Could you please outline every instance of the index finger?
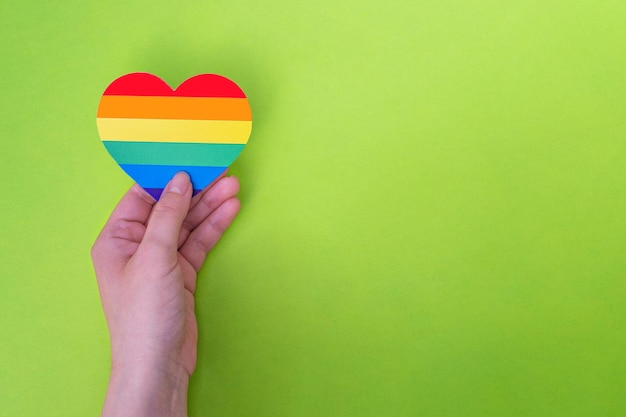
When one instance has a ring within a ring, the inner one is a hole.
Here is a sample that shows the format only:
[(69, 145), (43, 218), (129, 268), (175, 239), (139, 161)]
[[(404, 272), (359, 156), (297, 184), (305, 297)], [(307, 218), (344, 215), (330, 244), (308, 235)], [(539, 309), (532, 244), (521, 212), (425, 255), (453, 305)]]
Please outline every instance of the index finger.
[(138, 184), (134, 184), (122, 198), (111, 214), (105, 226), (119, 221), (138, 222), (145, 225), (151, 212), (152, 208), (156, 202), (150, 195), (141, 188)]
[(112, 260), (128, 259), (135, 252), (136, 246), (142, 239), (145, 229), (145, 225), (155, 202), (153, 198), (136, 184), (129, 189), (116, 206), (93, 244), (91, 253), (94, 264), (97, 268), (119, 268), (119, 262), (115, 265), (109, 262), (100, 261), (112, 258), (108, 255), (114, 254)]

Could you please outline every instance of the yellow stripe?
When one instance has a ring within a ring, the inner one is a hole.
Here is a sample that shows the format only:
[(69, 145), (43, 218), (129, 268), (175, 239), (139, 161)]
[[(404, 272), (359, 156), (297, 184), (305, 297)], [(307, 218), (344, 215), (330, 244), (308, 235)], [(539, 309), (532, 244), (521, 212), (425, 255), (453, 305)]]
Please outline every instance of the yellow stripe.
[(157, 142), (219, 143), (242, 144), (247, 143), (251, 131), (252, 121), (195, 120), (157, 119), (97, 118), (97, 124), (101, 140), (112, 141)]

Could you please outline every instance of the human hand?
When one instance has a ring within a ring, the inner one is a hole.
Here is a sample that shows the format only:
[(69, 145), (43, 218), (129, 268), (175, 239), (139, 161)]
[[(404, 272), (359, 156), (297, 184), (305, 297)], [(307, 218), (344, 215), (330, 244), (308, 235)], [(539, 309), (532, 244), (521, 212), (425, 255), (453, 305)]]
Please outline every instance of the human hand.
[(187, 173), (178, 173), (170, 182), (157, 202), (136, 184), (129, 190), (116, 207), (92, 247), (92, 256), (102, 303), (110, 335), (112, 364), (110, 381), (102, 416), (171, 416), (186, 415), (186, 407), (188, 379), (195, 369), (197, 354), (197, 325), (194, 309), (194, 297), (197, 275), (208, 253), (219, 240), (238, 212), (241, 205), (235, 196), (240, 189), (236, 177), (222, 177), (192, 199), (192, 187)]

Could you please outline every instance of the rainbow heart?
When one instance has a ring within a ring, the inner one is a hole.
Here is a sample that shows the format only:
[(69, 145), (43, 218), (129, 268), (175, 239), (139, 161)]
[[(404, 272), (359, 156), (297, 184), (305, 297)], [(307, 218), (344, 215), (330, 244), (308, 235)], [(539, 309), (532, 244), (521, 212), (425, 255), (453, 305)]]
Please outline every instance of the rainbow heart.
[(185, 171), (190, 175), (195, 194), (208, 185), (229, 167), (244, 148), (251, 133), (252, 119), (249, 103), (243, 91), (231, 80), (215, 74), (203, 74), (188, 78), (175, 91), (159, 77), (146, 73), (132, 73), (123, 76), (112, 82), (103, 93), (97, 112), (97, 124), (100, 137), (108, 152), (124, 171), (157, 200), (163, 189), (176, 172)]

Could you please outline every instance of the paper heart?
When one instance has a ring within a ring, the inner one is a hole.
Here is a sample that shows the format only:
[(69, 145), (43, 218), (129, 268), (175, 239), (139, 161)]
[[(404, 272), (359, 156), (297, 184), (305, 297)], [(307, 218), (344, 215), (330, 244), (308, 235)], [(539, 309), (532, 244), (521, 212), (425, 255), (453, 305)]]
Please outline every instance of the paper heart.
[(124, 171), (157, 200), (163, 189), (176, 172), (185, 171), (190, 175), (195, 194), (204, 188), (228, 168), (244, 148), (251, 133), (252, 121), (251, 110), (244, 92), (231, 80), (215, 74), (201, 74), (187, 79), (175, 91), (159, 77), (146, 73), (132, 73), (123, 76), (112, 82), (103, 93), (97, 112), (97, 124), (100, 137), (107, 150)]

